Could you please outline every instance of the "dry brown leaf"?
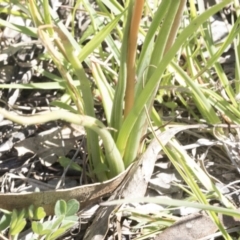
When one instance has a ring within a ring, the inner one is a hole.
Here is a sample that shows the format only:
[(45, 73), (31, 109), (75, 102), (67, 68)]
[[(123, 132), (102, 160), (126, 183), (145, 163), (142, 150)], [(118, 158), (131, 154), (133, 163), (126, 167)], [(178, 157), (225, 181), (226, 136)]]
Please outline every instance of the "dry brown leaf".
[(212, 221), (210, 218), (201, 214), (192, 214), (190, 215), (182, 218), (164, 231), (156, 236), (154, 240), (163, 240), (161, 239), (168, 240), (196, 240), (207, 236), (214, 233), (217, 229), (217, 227)]
[(20, 193), (0, 193), (0, 208), (5, 209), (11, 211), (14, 209), (20, 209), (27, 208), (32, 204), (37, 207), (43, 207), (47, 215), (51, 215), (54, 214), (54, 207), (56, 202), (61, 199), (67, 201), (71, 199), (75, 199), (80, 202), (81, 209), (92, 204), (96, 204), (100, 199), (100, 198), (105, 196), (114, 191), (119, 185), (126, 176), (127, 172), (132, 168), (132, 164), (131, 166), (123, 172), (110, 180), (101, 183), (97, 183), (91, 184), (65, 189), (54, 190), (38, 192)]
[(70, 125), (61, 128), (57, 128), (42, 132), (36, 136), (28, 138), (15, 144), (14, 146), (20, 156), (24, 155), (25, 153), (30, 152), (38, 155), (43, 164), (48, 166), (52, 164), (57, 161), (59, 156), (64, 156), (72, 149), (73, 149), (77, 139), (80, 135), (84, 134), (84, 129), (79, 131), (75, 131)]

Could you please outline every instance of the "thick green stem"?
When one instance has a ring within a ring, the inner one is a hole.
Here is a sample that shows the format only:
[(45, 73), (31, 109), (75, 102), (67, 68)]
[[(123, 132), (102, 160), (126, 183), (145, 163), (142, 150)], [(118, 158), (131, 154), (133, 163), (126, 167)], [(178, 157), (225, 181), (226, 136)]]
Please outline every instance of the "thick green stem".
[(9, 112), (4, 109), (0, 108), (0, 113), (6, 118), (12, 121), (22, 125), (29, 125), (45, 123), (51, 121), (61, 120), (83, 126), (93, 131), (101, 137), (105, 148), (105, 153), (107, 161), (109, 168), (109, 173), (110, 177), (114, 177), (124, 171), (124, 167), (122, 159), (120, 154), (111, 135), (108, 130), (103, 123), (93, 117), (76, 114), (69, 112), (60, 110), (58, 111), (50, 112), (46, 114), (39, 114), (31, 116), (20, 116)]

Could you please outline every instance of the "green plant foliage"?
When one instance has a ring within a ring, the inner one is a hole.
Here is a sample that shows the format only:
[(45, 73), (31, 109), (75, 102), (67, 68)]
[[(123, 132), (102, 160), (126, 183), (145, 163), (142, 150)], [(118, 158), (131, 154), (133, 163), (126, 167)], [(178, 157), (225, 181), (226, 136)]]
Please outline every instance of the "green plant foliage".
[(58, 216), (65, 215), (67, 210), (67, 205), (65, 201), (61, 200), (60, 200), (56, 203), (54, 211), (56, 216)]
[[(53, 12), (47, 0), (42, 0), (38, 9), (36, 1), (26, 1), (26, 6), (21, 6), (17, 0), (13, 3), (22, 10), (14, 11), (9, 7), (0, 10), (31, 19), (34, 27), (24, 27), (0, 19), (0, 27), (7, 27), (39, 39), (47, 50), (39, 58), (45, 61), (51, 61), (59, 73), (59, 77), (39, 67), (33, 68), (50, 81), (42, 83), (20, 84), (0, 84), (0, 88), (11, 89), (55, 89), (62, 93), (61, 97), (50, 104), (63, 110), (50, 112), (40, 116), (17, 116), (0, 108), (0, 114), (14, 122), (24, 125), (44, 123), (50, 121), (61, 120), (81, 125), (86, 129), (87, 148), (91, 171), (90, 176), (95, 175), (100, 182), (116, 176), (137, 159), (147, 146), (143, 138), (146, 133), (152, 133), (154, 129), (160, 128), (164, 132), (166, 123), (160, 114), (164, 107), (169, 111), (175, 125), (180, 123), (175, 120), (178, 109), (184, 108), (192, 122), (198, 123), (203, 121), (211, 126), (221, 123), (223, 114), (235, 124), (240, 124), (240, 109), (238, 99), (240, 92), (240, 71), (239, 64), (240, 54), (239, 33), (240, 13), (237, 1), (223, 0), (212, 7), (204, 10), (200, 0), (179, 1), (171, 0), (151, 1), (155, 5), (151, 10), (149, 1), (125, 0), (122, 7), (117, 0), (97, 0), (98, 12), (87, 1), (78, 0), (73, 8), (72, 17), (76, 15), (80, 3), (92, 22), (78, 42), (74, 34), (74, 24), (69, 28), (59, 21), (57, 14)], [(234, 208), (227, 198), (220, 192), (212, 180), (178, 143), (173, 139), (163, 150), (187, 185), (186, 192), (206, 210), (226, 240), (231, 238), (218, 220), (214, 208), (207, 208), (209, 193), (229, 209)], [(5, 212), (0, 222), (0, 230), (8, 228), (11, 235), (16, 235), (25, 227), (26, 217), (33, 220), (32, 227), (35, 233), (48, 239), (55, 239), (77, 222), (76, 212), (79, 208), (79, 203), (73, 200), (66, 203), (61, 199), (55, 206), (55, 219), (40, 223), (36, 220), (44, 219), (45, 214), (43, 209), (31, 206), (26, 212), (22, 211)], [(217, 45), (213, 42), (210, 32), (210, 17), (232, 2), (236, 10), (236, 19), (225, 40)], [(230, 45), (234, 46), (236, 62), (234, 83), (232, 85), (217, 60)], [(64, 168), (69, 167), (82, 172), (82, 168), (65, 157), (60, 157), (59, 162)], [(221, 91), (215, 87), (216, 81), (209, 72), (213, 69), (221, 86)], [(103, 110), (103, 117), (96, 116), (96, 105)], [(223, 128), (218, 128), (216, 133), (224, 138)], [(141, 16), (140, 26), (135, 22), (135, 16)], [(161, 104), (160, 110), (153, 106), (154, 101)], [(167, 95), (171, 99), (165, 103), (162, 98)], [(185, 60), (184, 65), (179, 64), (183, 55)], [(214, 137), (214, 129), (207, 132)], [(137, 8), (141, 1), (143, 8)], [(142, 44), (136, 48), (139, 39)], [(142, 222), (148, 221), (141, 217)], [(202, 188), (208, 193), (203, 193)], [(208, 59), (204, 58), (207, 53)]]
[[(115, 176), (121, 172), (134, 161), (141, 150), (140, 140), (147, 130), (145, 107), (150, 111), (159, 85), (162, 81), (168, 83), (163, 74), (172, 60), (176, 62), (175, 57), (189, 38), (206, 22), (208, 18), (230, 2), (230, 0), (224, 1), (192, 19), (188, 26), (182, 29), (179, 26), (184, 7), (186, 1), (168, 1), (164, 0), (157, 6), (157, 10), (153, 15), (153, 19), (146, 32), (136, 24), (133, 18), (142, 10), (135, 7), (136, 1), (130, 0), (123, 8), (115, 1), (105, 1), (113, 7), (111, 15), (100, 1), (99, 6), (103, 12), (104, 22), (88, 2), (83, 1), (83, 5), (87, 10), (92, 21), (93, 32), (91, 38), (86, 45), (80, 45), (74, 38), (71, 32), (60, 22), (55, 20), (57, 16), (50, 8), (47, 1), (43, 1), (44, 14), (40, 13), (34, 2), (29, 2), (28, 7), (29, 11), (24, 12), (32, 19), (35, 24), (34, 30), (46, 48), (48, 56), (52, 58), (61, 75), (62, 79), (56, 78), (49, 74), (50, 79), (56, 79), (52, 86), (60, 89), (63, 85), (77, 110), (72, 107), (68, 107), (65, 103), (55, 102), (56, 106), (78, 114), (84, 114), (95, 118), (93, 95), (90, 82), (82, 66), (84, 60), (93, 71), (93, 77), (100, 92), (108, 126), (103, 126), (112, 128), (111, 135), (104, 136), (104, 143), (108, 143), (104, 147), (112, 150), (104, 152), (99, 145), (97, 132), (93, 125), (86, 126), (89, 158), (93, 166), (93, 171), (101, 181)], [(104, 39), (114, 56), (113, 68), (104, 68), (96, 62), (92, 63), (91, 56), (96, 54), (100, 61), (105, 61), (107, 57), (100, 44)], [(219, 120), (215, 115), (211, 106), (204, 107), (199, 103), (200, 99), (196, 96), (199, 92), (193, 96), (197, 105), (210, 123), (215, 123)], [(142, 52), (138, 55), (134, 46), (137, 40), (138, 30), (142, 33), (143, 45)], [(121, 43), (121, 52), (110, 34), (116, 29), (120, 37)], [(124, 97), (127, 92), (134, 104), (129, 109), (125, 117), (123, 115), (124, 107), (129, 106), (127, 98), (124, 105)], [(129, 56), (136, 56), (136, 74), (129, 68), (128, 63)], [(13, 26), (2, 20), (1, 24), (10, 27), (24, 33), (29, 34), (30, 29), (17, 28), (17, 24)], [(136, 86), (129, 84), (128, 75), (137, 76)], [(111, 80), (114, 73), (118, 78), (118, 84), (114, 89)], [(119, 21), (123, 21), (123, 28), (119, 26)], [(75, 6), (74, 11), (80, 3), (79, 1)], [(132, 37), (131, 32), (137, 32)], [(48, 83), (44, 83), (45, 90)], [(67, 121), (73, 122), (69, 117)], [(11, 83), (11, 88), (15, 87)]]
[(9, 236), (14, 237), (14, 239), (17, 239), (17, 236), (22, 232), (26, 225), (28, 218), (31, 222), (31, 226), (33, 234), (34, 233), (40, 237), (44, 237), (46, 239), (52, 240), (56, 239), (64, 233), (68, 231), (71, 227), (78, 223), (78, 216), (76, 215), (79, 210), (79, 202), (75, 200), (70, 200), (67, 202), (60, 200), (55, 203), (55, 215), (52, 220), (42, 221), (46, 215), (45, 210), (41, 207), (35, 208), (32, 204), (26, 211), (25, 209), (21, 210), (17, 210), (15, 209), (11, 212), (0, 210), (4, 213), (0, 221), (0, 231), (4, 230), (9, 229)]
[(69, 165), (69, 168), (80, 172), (82, 171), (82, 168), (76, 163), (72, 161), (70, 161), (72, 160), (66, 157), (59, 157), (58, 162), (59, 160), (59, 162), (63, 168), (67, 168)]
[(67, 203), (67, 207), (66, 216), (71, 216), (77, 213), (79, 209), (80, 206), (78, 201), (77, 201), (73, 199), (71, 201), (70, 199)]
[(11, 214), (7, 214), (5, 213), (2, 217), (0, 221), (0, 231), (2, 231), (8, 228), (10, 224), (11, 220)]
[(11, 218), (9, 233), (10, 235), (14, 236), (20, 233), (24, 228), (26, 224), (26, 219), (24, 218), (25, 216), (25, 211), (24, 209), (19, 212), (17, 210), (13, 210)]
[(27, 210), (26, 216), (28, 219), (35, 220), (39, 220), (43, 219), (46, 215), (45, 211), (44, 211), (43, 207), (40, 207), (36, 208), (32, 205), (31, 204)]
[(41, 220), (42, 219), (46, 216), (46, 214), (43, 207), (39, 207), (34, 210), (34, 215), (33, 219)]

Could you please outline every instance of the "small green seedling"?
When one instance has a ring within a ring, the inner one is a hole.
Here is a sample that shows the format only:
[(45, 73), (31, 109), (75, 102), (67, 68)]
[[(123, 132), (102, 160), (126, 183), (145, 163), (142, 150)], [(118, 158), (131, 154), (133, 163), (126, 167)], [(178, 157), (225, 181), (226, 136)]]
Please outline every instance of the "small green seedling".
[(32, 222), (31, 226), (34, 239), (38, 239), (43, 238), (47, 240), (52, 240), (56, 239), (67, 231), (76, 224), (78, 223), (78, 217), (76, 214), (78, 211), (80, 206), (78, 201), (74, 200), (70, 200), (66, 203), (63, 199), (56, 202), (54, 211), (55, 215), (52, 220), (43, 221), (46, 214), (42, 207), (35, 208), (32, 204), (28, 209), (16, 210), (15, 208), (12, 212), (1, 209), (0, 210), (3, 214), (2, 218), (0, 220), (0, 232), (4, 232), (8, 230), (8, 235), (9, 239), (18, 239), (19, 234), (23, 231), (26, 226), (28, 218)]

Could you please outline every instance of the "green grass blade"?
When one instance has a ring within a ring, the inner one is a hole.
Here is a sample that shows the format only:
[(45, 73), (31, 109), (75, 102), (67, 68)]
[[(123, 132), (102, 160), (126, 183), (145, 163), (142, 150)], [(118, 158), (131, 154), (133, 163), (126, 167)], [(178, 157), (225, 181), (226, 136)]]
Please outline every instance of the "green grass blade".
[(192, 34), (194, 32), (198, 29), (200, 25), (204, 23), (207, 19), (215, 13), (223, 8), (227, 4), (231, 2), (231, 0), (225, 0), (209, 9), (195, 19), (184, 29), (183, 29), (181, 33), (176, 40), (172, 47), (166, 54), (160, 63), (157, 67), (157, 69), (147, 83), (141, 93), (136, 100), (135, 104), (132, 110), (128, 116), (123, 123), (117, 139), (117, 145), (120, 152), (122, 154), (124, 153), (130, 134), (138, 118), (138, 114), (142, 112), (144, 106), (151, 98), (154, 92), (157, 85), (160, 80), (163, 73), (170, 62), (181, 47)]

